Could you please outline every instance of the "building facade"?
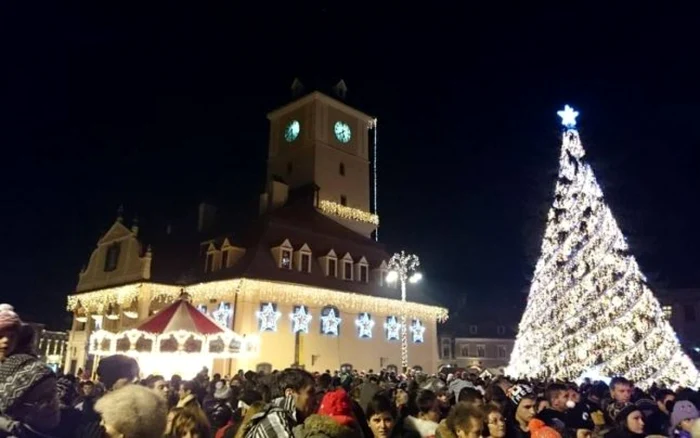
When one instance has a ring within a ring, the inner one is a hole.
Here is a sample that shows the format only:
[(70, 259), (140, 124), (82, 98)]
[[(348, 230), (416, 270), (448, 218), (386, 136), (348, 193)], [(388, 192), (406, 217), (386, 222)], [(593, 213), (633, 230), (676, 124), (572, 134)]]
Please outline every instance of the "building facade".
[(656, 294), (660, 302), (665, 316), (669, 321), (673, 327), (681, 343), (692, 359), (698, 364), (700, 363), (700, 289), (687, 288), (686, 289), (659, 290)]
[(269, 114), (270, 132), (266, 191), (260, 196), (259, 215), (246, 226), (232, 230), (208, 226), (213, 209), (203, 204), (198, 210), (196, 232), (176, 236), (168, 225), (163, 233), (141, 233), (137, 224), (126, 225), (121, 215), (99, 241), (85, 269), (80, 274), (75, 293), (68, 298), (68, 309), (74, 313), (65, 366), (66, 372), (93, 368), (94, 358), (88, 354), (88, 339), (95, 330), (120, 331), (137, 326), (185, 290), (198, 308), (238, 334), (259, 338), (258, 354), (214, 363), (214, 370), (228, 375), (239, 369), (262, 370), (281, 369), (294, 364), (316, 371), (350, 366), (359, 369), (399, 368), (401, 361), (400, 331), (397, 322), (404, 313), (409, 320), (409, 364), (436, 371), (438, 362), (437, 324), (447, 318), (447, 310), (424, 302), (401, 303), (398, 287), (386, 281), (388, 254), (385, 247), (371, 238), (380, 220), (371, 210), (369, 134), (375, 120), (338, 100), (315, 91)]

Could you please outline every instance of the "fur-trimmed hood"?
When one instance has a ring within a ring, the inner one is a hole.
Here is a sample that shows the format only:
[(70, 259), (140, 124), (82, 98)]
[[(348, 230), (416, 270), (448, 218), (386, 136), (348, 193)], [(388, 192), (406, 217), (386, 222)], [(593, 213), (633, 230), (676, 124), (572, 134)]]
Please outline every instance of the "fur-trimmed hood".
[(303, 424), (296, 426), (293, 431), (295, 438), (314, 438), (318, 437), (327, 438), (363, 438), (360, 427), (350, 427), (342, 425), (328, 416), (315, 414), (308, 417)]

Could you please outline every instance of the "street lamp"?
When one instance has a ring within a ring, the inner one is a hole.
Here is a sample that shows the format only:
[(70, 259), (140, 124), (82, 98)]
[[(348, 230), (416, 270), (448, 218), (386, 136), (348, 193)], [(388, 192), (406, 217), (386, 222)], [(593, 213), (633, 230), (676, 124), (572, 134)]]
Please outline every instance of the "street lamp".
[(387, 282), (394, 282), (398, 280), (401, 286), (402, 313), (401, 316), (401, 359), (403, 372), (406, 373), (408, 366), (408, 351), (406, 311), (406, 282), (414, 284), (421, 280), (422, 274), (416, 271), (420, 265), (419, 258), (415, 255), (407, 254), (403, 251), (400, 253), (395, 253), (389, 261), (388, 266), (389, 271), (386, 278)]

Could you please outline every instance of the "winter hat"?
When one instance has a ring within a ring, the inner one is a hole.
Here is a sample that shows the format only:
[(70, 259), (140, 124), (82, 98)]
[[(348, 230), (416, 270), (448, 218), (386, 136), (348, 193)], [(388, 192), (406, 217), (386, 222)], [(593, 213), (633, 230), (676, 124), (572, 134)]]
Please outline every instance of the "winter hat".
[(21, 321), (18, 315), (14, 312), (14, 308), (8, 304), (0, 304), (0, 330), (5, 329), (13, 328), (17, 328), (21, 325)]
[(335, 389), (337, 390), (327, 392), (324, 396), (318, 409), (318, 414), (328, 416), (338, 423), (345, 426), (352, 426), (356, 424), (352, 409), (352, 402), (346, 391), (341, 388)]
[(107, 357), (100, 361), (97, 370), (97, 374), (100, 378), (100, 380), (105, 386), (107, 390), (111, 390), (113, 385), (119, 380), (123, 378), (131, 382), (138, 377), (139, 371), (138, 363), (133, 358), (120, 354)]
[(71, 376), (63, 376), (58, 378), (56, 382), (56, 389), (58, 398), (61, 405), (67, 406), (71, 406), (78, 394), (76, 380)]
[(671, 427), (676, 428), (683, 420), (694, 419), (700, 417), (698, 410), (692, 402), (686, 400), (676, 401), (671, 414)]
[(553, 428), (546, 425), (541, 419), (534, 418), (529, 422), (528, 426), (530, 433), (531, 438), (562, 438), (561, 434)]
[(525, 398), (537, 398), (531, 386), (524, 384), (516, 384), (509, 388), (506, 394), (508, 398), (514, 405), (517, 408), (522, 400)]
[(566, 421), (565, 421), (567, 428), (574, 429), (583, 429), (593, 431), (595, 427), (595, 425), (587, 408), (583, 403), (576, 403), (574, 407), (568, 410), (566, 414)]
[(214, 398), (218, 400), (227, 400), (231, 398), (232, 392), (229, 386), (222, 381), (217, 381), (215, 387)]

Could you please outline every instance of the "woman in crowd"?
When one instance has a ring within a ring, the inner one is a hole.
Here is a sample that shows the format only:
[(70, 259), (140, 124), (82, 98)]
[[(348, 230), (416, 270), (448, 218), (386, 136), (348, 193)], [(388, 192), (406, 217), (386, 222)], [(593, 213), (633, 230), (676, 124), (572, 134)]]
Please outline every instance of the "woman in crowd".
[(98, 400), (94, 409), (101, 415), (105, 433), (105, 438), (158, 438), (163, 436), (166, 427), (167, 405), (166, 400), (161, 395), (150, 389), (139, 385), (129, 384), (117, 390), (108, 393)]

